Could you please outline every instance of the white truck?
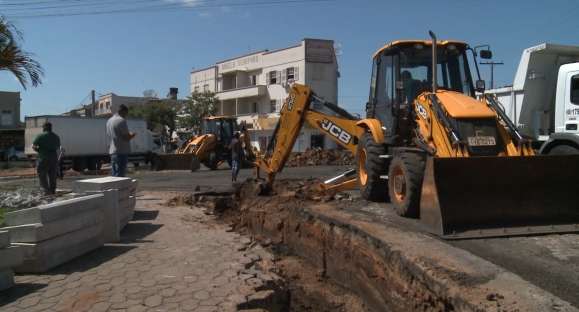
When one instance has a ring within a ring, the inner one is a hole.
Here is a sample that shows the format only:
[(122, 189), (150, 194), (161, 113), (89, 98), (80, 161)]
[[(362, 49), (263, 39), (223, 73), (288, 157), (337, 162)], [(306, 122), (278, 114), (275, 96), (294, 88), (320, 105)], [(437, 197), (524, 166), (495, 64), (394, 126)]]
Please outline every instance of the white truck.
[[(36, 153), (32, 148), (32, 143), (36, 136), (42, 132), (42, 127), (45, 122), (52, 123), (54, 133), (59, 135), (64, 152), (65, 165), (70, 166), (77, 171), (100, 169), (100, 164), (111, 161), (108, 153), (110, 141), (106, 134), (106, 126), (107, 118), (92, 118), (51, 115), (25, 117), (25, 154), (32, 159), (36, 157)], [(131, 132), (135, 132), (136, 136), (131, 142), (131, 153), (128, 160), (136, 165), (142, 162), (148, 163), (152, 153), (157, 151), (158, 147), (155, 143), (152, 132), (147, 129), (145, 121), (140, 119), (128, 119), (128, 126)]]
[(494, 95), (504, 108), (505, 113), (522, 134), (532, 139), (535, 146), (541, 154), (579, 154), (579, 46), (569, 46), (544, 43), (524, 50), (512, 86), (489, 90), (485, 91), (485, 94)]

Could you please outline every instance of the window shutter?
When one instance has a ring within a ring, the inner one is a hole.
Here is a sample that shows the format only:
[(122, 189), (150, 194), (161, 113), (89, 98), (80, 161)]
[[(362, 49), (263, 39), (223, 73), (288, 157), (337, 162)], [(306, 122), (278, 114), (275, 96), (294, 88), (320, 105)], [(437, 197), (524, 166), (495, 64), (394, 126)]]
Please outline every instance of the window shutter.
[(276, 81), (277, 84), (281, 84), (281, 71), (277, 71), (276, 74), (277, 74)]
[(296, 81), (296, 83), (299, 79), (299, 67), (295, 66), (297, 67), (294, 67), (294, 81)]
[(286, 83), (287, 77), (287, 69), (283, 69), (281, 72), (281, 80), (280, 82), (282, 85)]
[(270, 85), (270, 78), (271, 72), (269, 71), (270, 72), (266, 72), (266, 85)]

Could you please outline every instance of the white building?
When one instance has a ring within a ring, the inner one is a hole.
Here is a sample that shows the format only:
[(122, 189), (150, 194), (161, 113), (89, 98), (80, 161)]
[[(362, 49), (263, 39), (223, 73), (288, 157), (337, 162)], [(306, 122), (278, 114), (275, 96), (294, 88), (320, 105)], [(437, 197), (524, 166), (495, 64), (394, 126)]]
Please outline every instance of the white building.
[[(310, 86), (317, 95), (332, 103), (337, 103), (338, 75), (338, 66), (332, 40), (310, 39), (304, 39), (297, 45), (282, 49), (271, 51), (265, 50), (241, 56), (218, 62), (215, 65), (191, 72), (191, 93), (207, 91), (215, 92), (220, 102), (218, 110), (218, 115), (238, 116), (238, 123), (245, 123), (251, 134), (252, 144), (262, 150), (265, 148), (279, 117), (279, 112), (284, 101), (287, 96), (286, 87), (289, 83), (294, 82)], [(314, 147), (334, 148), (335, 144), (316, 130), (305, 126), (294, 146), (294, 151), (302, 151), (307, 148)]]
[(95, 104), (96, 104), (95, 112), (95, 116), (109, 116), (117, 112), (119, 106), (123, 104), (129, 107), (145, 104), (152, 100), (157, 98), (145, 97), (120, 96), (113, 93), (109, 93), (99, 97)]

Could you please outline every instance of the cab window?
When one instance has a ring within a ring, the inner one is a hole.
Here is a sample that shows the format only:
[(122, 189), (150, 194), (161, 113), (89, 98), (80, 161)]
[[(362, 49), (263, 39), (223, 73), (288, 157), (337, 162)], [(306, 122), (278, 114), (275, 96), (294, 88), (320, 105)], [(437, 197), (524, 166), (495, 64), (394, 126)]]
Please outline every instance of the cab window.
[(579, 105), (579, 74), (578, 74), (571, 77), (570, 97), (570, 101), (572, 104)]

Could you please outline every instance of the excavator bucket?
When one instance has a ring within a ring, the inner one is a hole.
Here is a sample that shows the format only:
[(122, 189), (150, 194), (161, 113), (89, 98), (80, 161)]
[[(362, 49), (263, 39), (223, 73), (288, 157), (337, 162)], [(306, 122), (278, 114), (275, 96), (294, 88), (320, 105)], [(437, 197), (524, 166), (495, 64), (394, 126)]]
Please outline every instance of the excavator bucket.
[(446, 239), (453, 239), (529, 235), (545, 233), (560, 233), (579, 232), (579, 164), (579, 155), (563, 155), (557, 156), (507, 157), (431, 158), (427, 159), (420, 206), (420, 221), (429, 231)]

